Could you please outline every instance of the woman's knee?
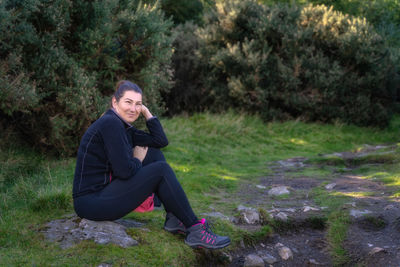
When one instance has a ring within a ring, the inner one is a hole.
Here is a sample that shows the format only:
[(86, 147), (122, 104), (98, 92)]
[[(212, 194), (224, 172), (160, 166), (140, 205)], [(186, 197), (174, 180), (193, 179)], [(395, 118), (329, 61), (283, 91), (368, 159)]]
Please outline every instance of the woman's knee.
[(165, 162), (166, 161), (164, 156), (161, 150), (156, 148), (149, 147), (148, 151), (147, 152), (146, 156), (143, 162), (143, 165), (147, 165), (152, 163), (154, 162), (161, 161)]

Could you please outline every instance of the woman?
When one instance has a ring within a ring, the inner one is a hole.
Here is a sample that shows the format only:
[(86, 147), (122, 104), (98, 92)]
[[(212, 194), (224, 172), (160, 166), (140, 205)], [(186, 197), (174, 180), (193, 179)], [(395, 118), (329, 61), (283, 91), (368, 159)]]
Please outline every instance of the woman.
[[(90, 126), (82, 138), (78, 152), (73, 188), (74, 208), (79, 217), (91, 220), (115, 220), (124, 216), (139, 206), (151, 193), (156, 193), (165, 207), (167, 214), (164, 229), (172, 233), (181, 232), (186, 232), (185, 243), (192, 247), (202, 247), (212, 249), (222, 248), (229, 245), (231, 240), (227, 237), (215, 235), (209, 228), (208, 224), (203, 218), (200, 222), (193, 211), (183, 190), (170, 166), (166, 163), (164, 157), (158, 148), (164, 147), (169, 143), (158, 119), (152, 115), (148, 108), (142, 104), (142, 90), (135, 84), (129, 81), (122, 81), (117, 84), (115, 93), (112, 98), (112, 108)], [(144, 116), (149, 133), (136, 129), (130, 125), (141, 115)]]

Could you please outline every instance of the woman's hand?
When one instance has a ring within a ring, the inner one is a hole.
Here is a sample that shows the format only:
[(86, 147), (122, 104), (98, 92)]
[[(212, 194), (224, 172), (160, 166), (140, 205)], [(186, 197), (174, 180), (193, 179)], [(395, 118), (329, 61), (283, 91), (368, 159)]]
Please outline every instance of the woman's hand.
[(149, 110), (145, 105), (142, 105), (142, 109), (141, 112), (145, 118), (147, 120), (148, 120), (153, 117), (153, 116)]
[(133, 155), (134, 157), (139, 159), (142, 163), (147, 153), (148, 149), (148, 147), (136, 146), (133, 149)]

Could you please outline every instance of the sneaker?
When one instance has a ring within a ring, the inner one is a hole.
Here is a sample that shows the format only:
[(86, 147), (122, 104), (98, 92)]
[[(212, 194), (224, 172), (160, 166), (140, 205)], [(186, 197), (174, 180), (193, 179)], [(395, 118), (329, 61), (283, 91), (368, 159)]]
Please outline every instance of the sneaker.
[(180, 233), (184, 233), (186, 232), (186, 228), (182, 222), (174, 215), (172, 213), (168, 212), (166, 216), (166, 219), (164, 225), (164, 229), (169, 232), (175, 234)]
[(212, 232), (209, 225), (204, 218), (198, 223), (194, 225), (187, 229), (187, 235), (185, 239), (185, 243), (193, 248), (197, 248), (218, 249), (223, 248), (229, 245), (230, 241), (229, 237), (225, 236), (218, 236)]

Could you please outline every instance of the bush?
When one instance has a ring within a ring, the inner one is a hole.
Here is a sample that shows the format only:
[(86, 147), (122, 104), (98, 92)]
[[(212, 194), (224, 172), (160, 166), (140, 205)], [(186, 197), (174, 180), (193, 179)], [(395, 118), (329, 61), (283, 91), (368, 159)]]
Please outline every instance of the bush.
[(207, 97), (205, 94), (206, 91), (202, 90), (203, 82), (201, 64), (197, 55), (196, 54), (199, 47), (199, 38), (195, 33), (198, 27), (189, 21), (174, 28), (174, 34), (176, 37), (173, 44), (175, 52), (172, 57), (172, 64), (174, 71), (174, 85), (169, 92), (163, 95), (167, 108), (167, 114), (170, 115), (176, 114), (182, 112), (188, 112), (190, 113), (200, 111)]
[(160, 94), (171, 86), (172, 71), (170, 66), (172, 37), (170, 33), (172, 22), (165, 19), (158, 6), (143, 5), (135, 1), (67, 1), (63, 0), (47, 1), (24, 0), (20, 1), (7, 0), (0, 3), (0, 113), (2, 124), (16, 122), (20, 131), (35, 145), (54, 149), (63, 154), (75, 153), (81, 135), (91, 122), (95, 120), (106, 108), (115, 83), (120, 79), (131, 79), (144, 89), (146, 103), (154, 113), (162, 113), (164, 109)]
[(392, 104), (395, 98), (394, 87), (389, 81), (396, 71), (384, 41), (365, 20), (348, 16), (322, 5), (301, 7), (294, 5), (282, 5), (268, 6), (260, 5), (255, 1), (231, 1), (218, 4), (217, 11), (208, 15), (206, 19), (205, 27), (197, 31), (200, 45), (198, 51), (205, 87), (210, 100), (201, 107), (219, 111), (232, 107), (249, 112), (261, 114), (265, 119), (302, 117), (307, 120), (329, 122), (337, 120), (360, 125), (374, 125), (385, 126), (389, 121)]

